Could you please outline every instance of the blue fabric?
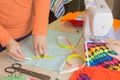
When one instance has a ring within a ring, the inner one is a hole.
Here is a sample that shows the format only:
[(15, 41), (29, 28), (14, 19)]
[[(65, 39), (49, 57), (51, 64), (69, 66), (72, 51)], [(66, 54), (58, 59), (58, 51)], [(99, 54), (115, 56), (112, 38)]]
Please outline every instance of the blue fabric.
[[(48, 40), (48, 50), (47, 55), (50, 56), (58, 55), (60, 56), (56, 56), (52, 58), (48, 59), (43, 59), (35, 60), (29, 61), (31, 60), (26, 60), (25, 62), (21, 62), (21, 63), (30, 65), (39, 67), (50, 70), (59, 71), (61, 70), (66, 62), (66, 57), (73, 51), (70, 49), (66, 49), (62, 48), (56, 44), (56, 40), (57, 36), (61, 35), (64, 36), (68, 37), (73, 44), (75, 46), (78, 42), (82, 35), (77, 33), (76, 34), (70, 33), (65, 33), (52, 30), (48, 30), (48, 38), (47, 36)], [(32, 41), (31, 39), (28, 41), (24, 44), (23, 43), (22, 50), (23, 52), (26, 57), (31, 57), (35, 56), (34, 53)]]

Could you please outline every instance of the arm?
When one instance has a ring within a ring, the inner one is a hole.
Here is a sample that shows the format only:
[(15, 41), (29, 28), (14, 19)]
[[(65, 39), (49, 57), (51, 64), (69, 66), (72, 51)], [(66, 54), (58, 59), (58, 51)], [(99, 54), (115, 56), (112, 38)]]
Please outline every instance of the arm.
[(22, 52), (18, 43), (13, 39), (12, 38), (8, 32), (3, 28), (4, 27), (0, 25), (0, 44), (4, 47), (6, 47), (6, 51), (7, 55), (8, 55), (14, 59), (17, 60), (24, 60), (25, 59)]
[(7, 44), (12, 38), (4, 28), (0, 25), (0, 43), (4, 48)]
[(35, 14), (33, 20), (33, 29), (32, 33), (33, 35), (36, 34), (44, 36), (46, 36), (48, 23), (49, 14), (50, 8), (50, 0), (34, 0), (34, 4)]
[(47, 47), (47, 37), (46, 39), (47, 33), (47, 29), (49, 16), (50, 6), (50, 0), (34, 0), (34, 6), (35, 14), (33, 18), (33, 28), (32, 32), (33, 36), (33, 42), (36, 55), (36, 56), (40, 56), (40, 53), (42, 55), (46, 55)]

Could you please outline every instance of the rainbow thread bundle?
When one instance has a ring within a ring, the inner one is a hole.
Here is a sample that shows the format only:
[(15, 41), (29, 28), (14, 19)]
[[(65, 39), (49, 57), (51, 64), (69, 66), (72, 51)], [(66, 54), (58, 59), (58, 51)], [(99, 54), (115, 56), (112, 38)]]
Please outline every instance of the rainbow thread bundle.
[[(88, 65), (87, 62), (89, 61), (90, 66), (95, 66), (102, 67), (114, 70), (116, 70), (120, 71), (120, 61), (119, 60), (115, 58), (110, 56), (109, 54), (116, 55), (118, 54), (113, 50), (112, 50), (107, 47), (106, 47), (105, 43), (90, 43), (92, 42), (89, 43), (88, 41), (87, 45), (88, 51), (87, 55), (88, 54), (87, 56), (85, 52), (86, 60), (85, 58), (86, 62), (86, 65)], [(88, 55), (88, 59), (87, 57)]]

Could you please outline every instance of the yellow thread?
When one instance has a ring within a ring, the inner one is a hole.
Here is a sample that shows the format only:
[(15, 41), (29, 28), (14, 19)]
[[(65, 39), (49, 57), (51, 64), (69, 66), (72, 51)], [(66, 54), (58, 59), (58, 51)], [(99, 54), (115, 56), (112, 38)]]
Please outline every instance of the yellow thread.
[(75, 53), (74, 53), (70, 55), (69, 55), (66, 60), (67, 61), (68, 61), (73, 58), (81, 58), (84, 62), (85, 60), (86, 59), (79, 54)]
[[(69, 63), (69, 60), (73, 58), (79, 58), (82, 59), (83, 61), (85, 61), (85, 58), (81, 56), (80, 54), (74, 53), (68, 56), (66, 59), (66, 61), (69, 66), (76, 66), (76, 65), (73, 65)], [(78, 66), (78, 65), (77, 66)]]
[(92, 59), (88, 58), (88, 60), (86, 57), (85, 61), (90, 61)]
[(119, 68), (120, 67), (120, 63), (118, 63)]
[(99, 46), (104, 49), (107, 47), (103, 46)]
[(96, 46), (95, 49), (100, 50), (100, 47)]
[(40, 59), (45, 59), (52, 58), (57, 56), (68, 55), (70, 54), (58, 54), (58, 55), (46, 56), (34, 56), (29, 59), (33, 60)]
[(91, 53), (92, 52), (95, 52), (95, 48), (90, 48)]
[[(57, 39), (57, 44), (61, 47), (67, 49), (75, 49), (75, 48), (72, 44), (66, 37), (62, 36), (58, 36)], [(70, 45), (65, 45), (59, 42), (59, 39), (64, 40)]]
[(55, 56), (42, 56), (36, 57), (38, 56), (34, 56), (30, 58), (33, 60), (39, 59), (43, 59), (48, 58), (46, 59), (50, 58), (53, 58)]
[(58, 42), (57, 43), (58, 45), (63, 48), (68, 49), (75, 49), (75, 47), (73, 46), (67, 46), (66, 44), (66, 46)]
[(109, 67), (107, 68), (113, 70), (113, 68), (111, 67)]
[(120, 69), (118, 66), (114, 66), (114, 68)]

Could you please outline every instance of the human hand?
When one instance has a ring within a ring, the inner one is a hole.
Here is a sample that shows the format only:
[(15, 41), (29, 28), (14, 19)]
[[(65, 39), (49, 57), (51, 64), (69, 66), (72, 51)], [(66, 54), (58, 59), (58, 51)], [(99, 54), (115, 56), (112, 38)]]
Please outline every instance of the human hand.
[(11, 57), (16, 60), (21, 61), (25, 60), (25, 58), (20, 48), (20, 46), (16, 41), (12, 39), (13, 40), (10, 40), (6, 46), (6, 49), (7, 55)]
[(35, 53), (37, 57), (41, 56), (45, 56), (47, 51), (47, 37), (45, 36), (37, 35), (33, 35), (33, 42)]

